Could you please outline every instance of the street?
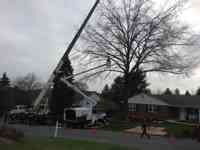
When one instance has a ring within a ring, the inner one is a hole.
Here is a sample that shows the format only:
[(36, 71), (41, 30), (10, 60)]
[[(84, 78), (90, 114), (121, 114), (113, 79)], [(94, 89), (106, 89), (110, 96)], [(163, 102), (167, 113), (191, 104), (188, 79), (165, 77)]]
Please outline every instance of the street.
[[(60, 137), (68, 139), (72, 139), (87, 140), (96, 141), (102, 143), (108, 143), (121, 145), (131, 147), (135, 147), (144, 150), (175, 150), (199, 150), (200, 148), (200, 143), (197, 142), (190, 139), (170, 139), (168, 138), (155, 136), (150, 139), (144, 138), (145, 139), (140, 139), (138, 135), (128, 134), (129, 133), (115, 132), (107, 131), (92, 129), (82, 129), (84, 130), (76, 129), (69, 129), (59, 128), (58, 131), (58, 137)], [(36, 136), (53, 137), (55, 129), (55, 127), (49, 126), (37, 126), (15, 125), (10, 125), (8, 126), (14, 127), (22, 131), (28, 136)]]

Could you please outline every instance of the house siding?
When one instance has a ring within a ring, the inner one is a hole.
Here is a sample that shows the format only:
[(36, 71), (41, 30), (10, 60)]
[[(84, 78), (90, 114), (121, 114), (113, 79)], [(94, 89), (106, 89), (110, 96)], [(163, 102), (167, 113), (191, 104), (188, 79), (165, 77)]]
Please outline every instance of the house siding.
[(167, 119), (177, 119), (178, 117), (178, 110), (174, 108), (171, 108), (167, 106), (156, 106), (155, 104), (156, 108), (154, 112), (148, 112), (148, 107), (147, 109), (148, 105), (146, 104), (147, 105), (143, 104), (136, 104), (136, 110), (135, 112), (129, 111), (129, 118), (132, 119), (141, 119), (146, 117), (155, 118), (160, 120)]
[(138, 104), (136, 104), (136, 108), (137, 112), (146, 112), (147, 110), (146, 105)]
[[(138, 118), (151, 117), (156, 118), (162, 120), (168, 119), (185, 120), (197, 121), (200, 122), (200, 105), (198, 100), (197, 98), (199, 97), (193, 97), (192, 102), (188, 101), (186, 101), (186, 98), (191, 98), (191, 97), (180, 96), (180, 97), (175, 96), (171, 97), (167, 96), (150, 96), (143, 94), (141, 94), (136, 96), (129, 98), (129, 105), (133, 105), (137, 104), (136, 109), (135, 108), (129, 111), (129, 117), (135, 119), (133, 118)], [(151, 107), (147, 108), (149, 104)], [(151, 106), (156, 106), (156, 110), (154, 107)]]

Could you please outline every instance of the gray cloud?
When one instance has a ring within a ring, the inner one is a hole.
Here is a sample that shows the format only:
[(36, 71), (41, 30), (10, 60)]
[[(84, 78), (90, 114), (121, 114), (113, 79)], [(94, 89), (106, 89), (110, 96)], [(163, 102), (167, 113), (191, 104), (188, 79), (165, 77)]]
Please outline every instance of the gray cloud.
[[(8, 72), (9, 76), (13, 78), (17, 76), (23, 75), (29, 72), (35, 72), (44, 80), (46, 80), (64, 52), (69, 43), (91, 7), (96, 0), (21, 0), (1, 0), (0, 3), (0, 67), (0, 73)], [(200, 85), (198, 71), (195, 75), (187, 79), (179, 79), (172, 77), (162, 78), (150, 75), (149, 80), (152, 84), (151, 86), (155, 89), (159, 88), (163, 89), (166, 87), (178, 87), (182, 89), (190, 88), (191, 89)], [(195, 25), (200, 24), (200, 20), (198, 17), (200, 13), (199, 9), (200, 5), (198, 0), (191, 0), (190, 10), (184, 14), (186, 17), (185, 19), (195, 20)], [(93, 88), (99, 90), (102, 88), (105, 82), (100, 81), (90, 84), (91, 89)]]
[(50, 72), (53, 66), (55, 66), (58, 60), (64, 51), (67, 44), (72, 38), (77, 28), (90, 8), (93, 1), (89, 0), (79, 1), (81, 0), (62, 0), (58, 1), (48, 0), (36, 0), (32, 1), (22, 0), (8, 0), (6, 1), (0, 1), (0, 22), (1, 26), (0, 31), (0, 49), (1, 53), (0, 64), (0, 72), (7, 71), (12, 77), (29, 72), (37, 72), (44, 80)]

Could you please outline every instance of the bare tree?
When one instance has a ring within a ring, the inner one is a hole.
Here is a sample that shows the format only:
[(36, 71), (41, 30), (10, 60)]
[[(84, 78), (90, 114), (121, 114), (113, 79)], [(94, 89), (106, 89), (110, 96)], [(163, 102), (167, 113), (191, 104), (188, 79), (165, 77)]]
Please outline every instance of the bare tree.
[(42, 84), (37, 76), (33, 73), (28, 73), (28, 74), (22, 77), (20, 77), (16, 78), (13, 84), (17, 87), (23, 90), (27, 91), (31, 91), (35, 90), (40, 89), (42, 88)]
[(187, 73), (195, 64), (186, 50), (195, 45), (195, 40), (193, 35), (190, 31), (189, 27), (180, 21), (179, 17), (178, 17), (186, 1), (179, 1), (167, 7), (160, 7), (161, 9), (156, 8), (152, 0), (121, 0), (120, 3), (113, 0), (109, 0), (101, 4), (100, 15), (96, 22), (92, 25), (89, 25), (85, 31), (83, 38), (86, 42), (87, 46), (83, 53), (89, 57), (91, 63), (103, 63), (108, 57), (111, 62), (111, 69), (106, 68), (100, 71), (101, 73), (107, 71), (121, 73), (125, 79), (124, 86), (124, 104), (123, 107), (126, 112), (128, 99), (127, 89), (128, 81), (130, 74), (136, 72), (140, 69), (144, 72), (163, 72), (177, 74)]

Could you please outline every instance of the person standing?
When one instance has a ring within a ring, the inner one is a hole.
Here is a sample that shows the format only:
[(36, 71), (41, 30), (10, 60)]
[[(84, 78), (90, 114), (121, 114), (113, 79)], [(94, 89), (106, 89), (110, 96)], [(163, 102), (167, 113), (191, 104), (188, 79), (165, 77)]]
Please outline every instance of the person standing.
[(140, 136), (140, 138), (143, 138), (145, 136), (150, 139), (150, 134), (148, 134), (147, 129), (147, 124), (148, 124), (146, 119), (143, 120), (142, 128), (142, 132)]

